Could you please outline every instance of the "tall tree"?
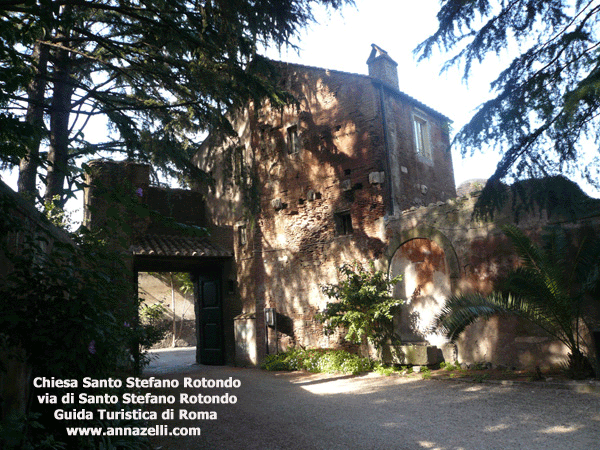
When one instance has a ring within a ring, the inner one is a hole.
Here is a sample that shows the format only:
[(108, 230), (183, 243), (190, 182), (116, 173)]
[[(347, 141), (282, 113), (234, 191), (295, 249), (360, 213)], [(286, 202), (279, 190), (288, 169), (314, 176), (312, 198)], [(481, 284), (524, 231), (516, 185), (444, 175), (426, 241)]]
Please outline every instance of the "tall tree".
[[(313, 20), (312, 9), (317, 3), (337, 9), (353, 0), (49, 0), (24, 1), (13, 0), (0, 4), (0, 119), (9, 125), (0, 134), (0, 144), (10, 142), (14, 148), (3, 150), (4, 161), (14, 165), (20, 157), (20, 190), (34, 195), (36, 173), (45, 165), (46, 201), (58, 196), (63, 202), (70, 190), (65, 188), (65, 182), (72, 186), (77, 179), (77, 162), (105, 152), (120, 152), (129, 158), (152, 162), (179, 175), (195, 170), (188, 160), (195, 151), (197, 133), (217, 127), (230, 131), (225, 112), (252, 99), (268, 97), (277, 104), (289, 99), (273, 85), (272, 68), (257, 52), (257, 43), (287, 45), (296, 32)], [(117, 136), (95, 145), (85, 138), (84, 130), (92, 117), (104, 115)], [(18, 140), (13, 136), (23, 134), (16, 126), (31, 131)], [(39, 152), (40, 141), (47, 144), (47, 152)]]
[(457, 133), (455, 142), (460, 145), (463, 155), (488, 144), (501, 153), (502, 157), (486, 189), (491, 188), (507, 177), (523, 178), (562, 173), (567, 174), (580, 173), (598, 187), (598, 146), (600, 139), (600, 0), (443, 0), (438, 14), (439, 28), (435, 33), (417, 47), (415, 51), (421, 59), (430, 57), (435, 47), (452, 53), (443, 70), (455, 65), (463, 66), (465, 80), (470, 76), (472, 67), (490, 55), (517, 52), (516, 56), (491, 85), (495, 97), (481, 105), (468, 124)]

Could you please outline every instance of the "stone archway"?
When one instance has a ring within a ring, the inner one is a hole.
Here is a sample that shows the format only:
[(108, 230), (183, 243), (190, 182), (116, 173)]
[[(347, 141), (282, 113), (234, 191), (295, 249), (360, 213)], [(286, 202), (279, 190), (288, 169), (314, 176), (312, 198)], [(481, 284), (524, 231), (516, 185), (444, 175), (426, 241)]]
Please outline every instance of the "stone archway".
[(455, 251), (450, 242), (443, 234), (434, 229), (422, 227), (400, 233), (390, 244), (387, 255), (388, 261), (388, 268), (390, 276), (402, 275), (403, 279), (395, 286), (394, 295), (408, 300), (395, 321), (396, 331), (405, 343), (426, 342), (438, 346), (446, 342), (442, 336), (433, 333), (429, 330), (434, 317), (441, 309), (446, 298), (456, 291), (459, 274), (459, 266)]

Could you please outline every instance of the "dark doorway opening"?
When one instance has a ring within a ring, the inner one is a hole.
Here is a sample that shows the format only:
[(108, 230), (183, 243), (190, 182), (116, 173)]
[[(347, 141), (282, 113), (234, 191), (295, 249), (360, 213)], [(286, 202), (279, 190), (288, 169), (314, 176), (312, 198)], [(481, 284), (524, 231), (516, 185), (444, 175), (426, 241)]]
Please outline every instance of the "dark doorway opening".
[(196, 362), (200, 364), (213, 365), (220, 365), (225, 364), (225, 338), (223, 314), (223, 274), (225, 265), (231, 258), (198, 258), (146, 256), (134, 255), (134, 266), (136, 273), (136, 279), (140, 280), (138, 275), (143, 272), (166, 273), (185, 272), (189, 273), (193, 289), (193, 303), (195, 322), (196, 352)]

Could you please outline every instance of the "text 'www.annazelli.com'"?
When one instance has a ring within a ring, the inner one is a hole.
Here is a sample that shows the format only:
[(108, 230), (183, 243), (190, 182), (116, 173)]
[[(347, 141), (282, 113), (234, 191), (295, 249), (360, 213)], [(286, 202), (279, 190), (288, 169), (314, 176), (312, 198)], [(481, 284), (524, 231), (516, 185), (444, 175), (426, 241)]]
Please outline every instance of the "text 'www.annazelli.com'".
[(171, 429), (166, 425), (157, 425), (152, 427), (109, 427), (105, 428), (99, 427), (66, 427), (68, 436), (201, 436), (201, 429), (198, 427), (176, 427)]

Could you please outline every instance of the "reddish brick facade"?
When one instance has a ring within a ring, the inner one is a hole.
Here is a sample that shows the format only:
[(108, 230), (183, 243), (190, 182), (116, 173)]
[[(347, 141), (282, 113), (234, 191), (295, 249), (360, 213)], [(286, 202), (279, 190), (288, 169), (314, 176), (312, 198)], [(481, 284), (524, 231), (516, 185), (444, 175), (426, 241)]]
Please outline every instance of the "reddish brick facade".
[[(239, 317), (249, 321), (257, 350), (246, 361), (255, 363), (268, 353), (289, 345), (330, 346), (337, 343), (322, 334), (322, 326), (314, 321), (314, 315), (329, 300), (321, 293), (320, 285), (337, 282), (337, 269), (343, 262), (380, 260), (386, 247), (385, 217), (411, 206), (446, 200), (456, 195), (447, 132), (449, 119), (398, 90), (395, 62), (375, 46), (369, 61), (372, 77), (292, 64), (281, 64), (282, 83), (298, 99), (298, 105), (279, 110), (265, 105), (251, 105), (235, 117), (233, 124), (240, 138), (220, 141), (210, 137), (196, 157), (197, 164), (213, 176), (215, 183), (205, 190), (209, 221), (218, 229), (233, 228), (232, 244), (237, 266), (236, 284), (243, 308)], [(265, 327), (263, 308), (277, 308), (278, 329)], [(239, 348), (248, 355), (248, 343)], [(392, 78), (376, 78), (392, 72)], [(248, 333), (247, 324), (239, 327)]]

